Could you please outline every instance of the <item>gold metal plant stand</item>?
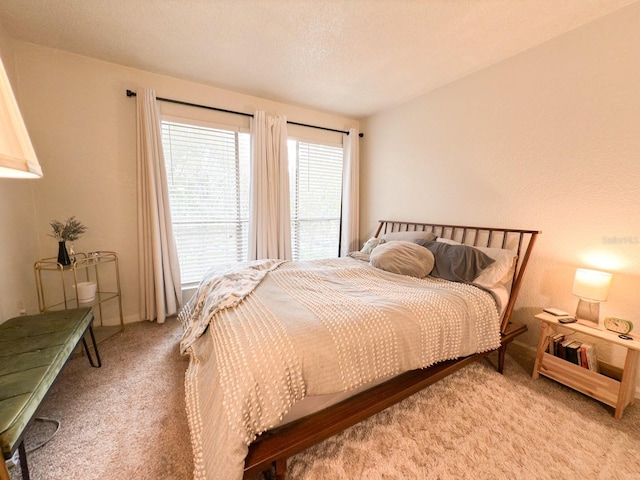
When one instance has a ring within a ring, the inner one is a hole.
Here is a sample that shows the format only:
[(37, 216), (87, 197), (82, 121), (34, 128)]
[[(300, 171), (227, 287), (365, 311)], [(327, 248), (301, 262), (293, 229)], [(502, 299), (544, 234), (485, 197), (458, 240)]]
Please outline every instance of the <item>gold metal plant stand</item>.
[[(39, 260), (35, 262), (34, 267), (39, 306), (40, 312), (83, 307), (97, 307), (99, 315), (99, 324), (93, 326), (98, 342), (116, 334), (124, 332), (124, 327), (118, 259), (117, 253), (109, 251), (97, 251), (99, 252), (75, 253), (75, 261), (65, 266), (57, 262), (57, 257), (52, 257)], [(103, 318), (102, 303), (117, 299), (119, 312), (120, 325), (103, 325)], [(80, 301), (75, 294), (78, 283), (85, 281), (95, 281), (97, 290), (94, 300), (86, 303)], [(52, 292), (55, 286), (55, 279), (43, 283), (43, 272), (47, 278), (47, 271), (52, 275), (57, 272), (59, 276), (58, 292)], [(105, 278), (105, 271), (110, 265), (112, 269), (110, 281)], [(107, 285), (110, 290), (102, 290)]]

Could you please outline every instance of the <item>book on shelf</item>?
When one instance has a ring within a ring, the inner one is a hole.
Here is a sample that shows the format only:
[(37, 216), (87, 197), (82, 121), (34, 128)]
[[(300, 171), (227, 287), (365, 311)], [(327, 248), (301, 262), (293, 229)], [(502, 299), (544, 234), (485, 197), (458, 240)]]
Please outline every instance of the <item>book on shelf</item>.
[(560, 358), (567, 360), (567, 348), (569, 344), (573, 343), (573, 340), (569, 338), (566, 338), (560, 342), (557, 356)]
[(586, 349), (588, 344), (584, 343), (583, 342), (580, 346), (579, 352), (579, 357), (580, 365), (584, 368), (588, 368), (588, 362), (586, 354)]
[(549, 344), (547, 349), (547, 353), (587, 369), (598, 372), (598, 365), (595, 345), (591, 343), (582, 342), (568, 338), (562, 333), (556, 333), (549, 336)]
[(597, 360), (596, 351), (596, 345), (588, 343), (583, 345), (586, 345), (585, 349), (587, 362), (587, 368), (596, 372), (599, 372), (599, 368)]
[(565, 356), (566, 360), (577, 365), (581, 365), (579, 355), (579, 351), (581, 346), (581, 342), (576, 341), (572, 341), (566, 345), (565, 350)]
[(559, 347), (558, 347), (560, 342), (564, 340), (564, 334), (560, 333), (552, 334), (549, 338), (549, 344), (548, 353), (549, 353), (555, 356), (558, 356)]

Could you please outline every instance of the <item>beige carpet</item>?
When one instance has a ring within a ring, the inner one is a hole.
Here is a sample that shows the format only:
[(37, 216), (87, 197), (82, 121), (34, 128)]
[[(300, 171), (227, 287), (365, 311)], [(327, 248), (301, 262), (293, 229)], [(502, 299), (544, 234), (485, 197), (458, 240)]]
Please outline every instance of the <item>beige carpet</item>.
[(333, 438), (294, 457), (289, 463), (290, 478), (298, 480), (324, 479), (640, 479), (640, 412), (637, 405), (629, 408), (621, 422), (613, 419), (608, 408), (586, 397), (545, 379), (534, 382), (519, 365), (509, 359), (504, 377), (498, 374), (488, 362), (476, 363), (418, 394)]
[[(184, 401), (184, 375), (189, 359), (179, 355), (178, 346), (181, 330), (175, 318), (164, 324), (142, 322), (125, 326), (125, 333), (99, 343), (103, 366), (98, 369), (91, 368), (86, 357), (78, 356), (71, 359), (41, 406), (37, 415), (59, 419), (62, 423), (61, 429), (51, 442), (28, 456), (31, 478), (35, 480), (125, 480), (189, 479), (192, 471), (191, 450)], [(25, 444), (36, 443), (42, 433), (36, 424)], [(12, 480), (21, 478), (19, 466), (10, 470)]]
[[(509, 347), (514, 355), (507, 357), (505, 376), (497, 374), (489, 361), (474, 364), (405, 401), (289, 460), (288, 480), (444, 479), (640, 479), (640, 402), (628, 408), (621, 421), (614, 420), (606, 406), (547, 379), (532, 381), (530, 357), (518, 349)], [(169, 320), (164, 326), (145, 322), (127, 326), (124, 334), (100, 344), (104, 367), (96, 370), (89, 367), (85, 357), (73, 358), (39, 411), (41, 415), (62, 420), (62, 430), (49, 444), (28, 456), (33, 480), (106, 479), (184, 480), (191, 478), (192, 462), (184, 403), (183, 379), (188, 360), (176, 351), (180, 330), (175, 320)], [(46, 432), (41, 427), (30, 430), (28, 445)], [(13, 480), (20, 479), (19, 467), (10, 469)]]

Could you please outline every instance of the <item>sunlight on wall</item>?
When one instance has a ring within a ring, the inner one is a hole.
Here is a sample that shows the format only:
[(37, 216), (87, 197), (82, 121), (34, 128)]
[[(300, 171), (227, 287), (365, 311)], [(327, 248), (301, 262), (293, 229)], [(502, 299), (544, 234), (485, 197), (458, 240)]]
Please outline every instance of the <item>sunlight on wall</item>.
[(588, 267), (613, 273), (630, 267), (630, 262), (625, 258), (619, 255), (610, 252), (598, 250), (593, 250), (578, 256), (584, 263), (584, 265)]

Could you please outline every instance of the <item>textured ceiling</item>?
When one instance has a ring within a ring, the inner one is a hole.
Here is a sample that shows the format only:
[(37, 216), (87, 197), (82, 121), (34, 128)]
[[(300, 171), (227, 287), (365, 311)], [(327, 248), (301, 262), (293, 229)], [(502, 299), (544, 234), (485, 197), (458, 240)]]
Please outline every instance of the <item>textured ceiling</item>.
[(401, 103), (530, 48), (638, 0), (237, 0), (0, 0), (0, 26), (10, 37), (127, 66), (190, 80), (278, 101), (300, 105), (355, 118), (360, 118)]

